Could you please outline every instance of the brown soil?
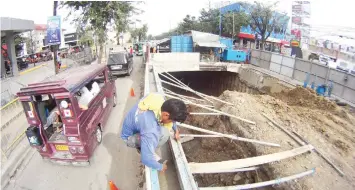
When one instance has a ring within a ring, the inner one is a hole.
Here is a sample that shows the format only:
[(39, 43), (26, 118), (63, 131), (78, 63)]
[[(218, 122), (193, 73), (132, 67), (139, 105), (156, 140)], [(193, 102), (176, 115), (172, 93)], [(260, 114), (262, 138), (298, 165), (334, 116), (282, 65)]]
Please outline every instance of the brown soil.
[(323, 97), (317, 95), (315, 91), (309, 88), (304, 88), (300, 86), (299, 86), (295, 88), (287, 91), (282, 91), (284, 92), (274, 94), (275, 97), (285, 102), (289, 105), (292, 106), (299, 106), (306, 107), (314, 109), (325, 109), (329, 111), (333, 111), (335, 110), (337, 106), (335, 103), (328, 100)]
[[(243, 137), (281, 144), (281, 148), (272, 147), (249, 143), (244, 143), (237, 141), (231, 141), (225, 138), (196, 138), (192, 141), (182, 144), (189, 162), (206, 162), (230, 160), (263, 155), (292, 149), (300, 146), (279, 129), (269, 125), (267, 119), (260, 113), (264, 113), (288, 130), (297, 132), (328, 157), (345, 173), (346, 177), (340, 177), (337, 172), (315, 153), (305, 154), (275, 163), (263, 165), (258, 171), (240, 173), (195, 175), (198, 185), (202, 187), (252, 183), (291, 175), (315, 168), (317, 174), (300, 179), (295, 182), (291, 182), (271, 187), (278, 189), (355, 189), (355, 117), (346, 110), (306, 89), (299, 88), (271, 95), (254, 95), (229, 91), (225, 91), (220, 98), (236, 105), (231, 106), (216, 103), (215, 107), (220, 110), (247, 119), (255, 121), (257, 125), (250, 125), (232, 118), (213, 116), (197, 116), (189, 117), (187, 123), (196, 126), (219, 132), (233, 134)], [(196, 112), (206, 111), (198, 108), (189, 108)], [(197, 132), (185, 130), (181, 133), (195, 133)]]

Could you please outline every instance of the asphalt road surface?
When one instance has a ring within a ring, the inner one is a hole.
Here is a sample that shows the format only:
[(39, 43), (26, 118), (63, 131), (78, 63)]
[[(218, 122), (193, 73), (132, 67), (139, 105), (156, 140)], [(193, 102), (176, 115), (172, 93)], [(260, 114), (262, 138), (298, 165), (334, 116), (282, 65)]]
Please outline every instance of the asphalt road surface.
[[(121, 190), (136, 190), (142, 184), (140, 178), (141, 167), (140, 158), (136, 151), (127, 147), (119, 137), (123, 120), (125, 115), (132, 106), (139, 100), (141, 92), (141, 85), (143, 82), (143, 69), (141, 57), (134, 57), (134, 69), (132, 75), (119, 78), (116, 81), (118, 105), (112, 111), (103, 135), (103, 141), (101, 145), (97, 147), (93, 156), (90, 161), (92, 165), (85, 167), (63, 166), (56, 165), (46, 161), (42, 160), (41, 156), (34, 149), (25, 160), (12, 179), (10, 183), (5, 189), (8, 190), (108, 190), (108, 181), (112, 180)], [(135, 97), (130, 97), (130, 90), (131, 86), (135, 91)]]

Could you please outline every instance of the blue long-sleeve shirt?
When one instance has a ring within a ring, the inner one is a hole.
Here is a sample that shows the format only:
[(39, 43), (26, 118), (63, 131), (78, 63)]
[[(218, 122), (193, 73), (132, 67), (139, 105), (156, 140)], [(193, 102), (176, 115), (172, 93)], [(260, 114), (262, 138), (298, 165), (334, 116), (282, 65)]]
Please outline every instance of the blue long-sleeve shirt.
[(127, 140), (129, 136), (139, 133), (140, 134), (141, 148), (141, 160), (143, 164), (154, 169), (158, 170), (162, 170), (162, 164), (155, 160), (154, 154), (158, 144), (161, 133), (161, 127), (158, 122), (153, 111), (148, 110), (143, 112), (139, 113), (138, 105), (135, 105), (129, 112), (124, 120), (121, 135), (122, 140)]

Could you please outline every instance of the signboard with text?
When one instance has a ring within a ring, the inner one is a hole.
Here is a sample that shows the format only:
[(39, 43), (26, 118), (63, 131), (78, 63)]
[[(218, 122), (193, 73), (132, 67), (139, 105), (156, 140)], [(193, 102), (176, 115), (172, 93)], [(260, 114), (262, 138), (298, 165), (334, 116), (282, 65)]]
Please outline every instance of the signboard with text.
[(47, 41), (48, 45), (57, 45), (61, 43), (61, 17), (59, 16), (49, 16), (47, 22)]
[(74, 42), (78, 40), (78, 36), (77, 33), (67, 33), (69, 34), (65, 34), (64, 37), (64, 42), (66, 43), (70, 42)]

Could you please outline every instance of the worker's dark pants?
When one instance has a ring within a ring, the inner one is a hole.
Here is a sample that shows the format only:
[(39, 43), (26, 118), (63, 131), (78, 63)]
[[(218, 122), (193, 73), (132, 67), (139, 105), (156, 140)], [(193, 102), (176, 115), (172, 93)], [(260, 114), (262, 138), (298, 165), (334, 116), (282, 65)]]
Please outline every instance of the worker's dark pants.
[[(140, 144), (141, 146), (140, 138), (140, 134), (138, 133), (128, 137), (128, 138), (125, 142), (127, 146), (132, 148), (136, 148), (139, 153), (140, 151)], [(169, 129), (168, 129), (165, 127), (161, 127), (161, 135), (158, 144), (156, 148), (159, 148), (166, 143), (170, 136), (170, 134)]]

